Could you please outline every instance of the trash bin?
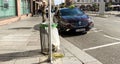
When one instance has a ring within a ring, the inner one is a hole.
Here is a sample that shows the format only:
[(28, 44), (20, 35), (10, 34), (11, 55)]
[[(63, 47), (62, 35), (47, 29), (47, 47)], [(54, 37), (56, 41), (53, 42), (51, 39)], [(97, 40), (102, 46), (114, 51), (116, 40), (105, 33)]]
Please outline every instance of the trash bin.
[[(40, 26), (40, 37), (41, 49), (41, 53), (46, 54), (50, 53), (49, 52), (49, 39), (48, 41), (49, 37), (48, 28), (48, 23), (41, 23)], [(58, 32), (56, 26), (57, 28), (57, 24), (53, 23), (52, 22), (51, 28), (52, 26), (51, 33), (52, 31), (51, 35), (52, 39), (51, 37), (52, 41), (52, 50), (54, 51), (56, 51), (61, 48), (58, 46), (60, 46), (60, 42)]]

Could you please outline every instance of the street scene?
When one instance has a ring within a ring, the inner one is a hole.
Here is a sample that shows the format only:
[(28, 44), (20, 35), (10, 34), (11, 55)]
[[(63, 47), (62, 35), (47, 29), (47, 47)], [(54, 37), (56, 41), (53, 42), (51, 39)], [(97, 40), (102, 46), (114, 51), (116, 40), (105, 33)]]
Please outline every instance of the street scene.
[(119, 31), (120, 23), (120, 0), (16, 0), (0, 0), (0, 64), (120, 64), (120, 49), (119, 51), (120, 43), (120, 29)]
[(64, 38), (76, 46), (81, 49), (81, 50), (86, 52), (100, 61), (104, 64), (119, 64), (119, 60), (118, 59), (120, 58), (119, 54), (119, 50), (120, 36), (119, 37), (120, 32), (119, 28), (120, 24), (119, 26), (120, 22), (119, 23), (120, 19), (120, 18), (115, 16), (111, 16), (107, 18), (93, 17), (92, 17), (94, 20), (95, 25), (93, 29), (87, 33), (88, 34), (82, 35), (78, 34), (74, 35), (70, 33), (71, 34), (63, 34), (63, 38)]

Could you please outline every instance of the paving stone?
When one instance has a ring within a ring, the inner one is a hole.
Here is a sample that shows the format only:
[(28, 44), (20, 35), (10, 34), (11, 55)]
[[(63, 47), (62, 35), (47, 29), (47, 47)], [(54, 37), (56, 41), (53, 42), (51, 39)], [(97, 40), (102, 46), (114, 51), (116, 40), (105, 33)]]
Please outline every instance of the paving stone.
[(39, 57), (27, 57), (29, 58), (25, 58), (17, 59), (15, 63), (13, 64), (35, 64), (39, 63)]
[(10, 60), (12, 61), (0, 61), (0, 64), (14, 64), (15, 62), (15, 60)]

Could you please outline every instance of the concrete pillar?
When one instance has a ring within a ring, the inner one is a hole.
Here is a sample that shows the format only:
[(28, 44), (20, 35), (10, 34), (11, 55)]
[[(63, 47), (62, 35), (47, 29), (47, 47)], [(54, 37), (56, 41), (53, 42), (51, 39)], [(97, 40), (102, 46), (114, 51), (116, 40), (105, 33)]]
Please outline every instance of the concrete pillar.
[(99, 13), (100, 15), (104, 15), (105, 9), (105, 2), (101, 1), (99, 4)]
[(30, 11), (33, 15), (33, 0), (30, 0)]

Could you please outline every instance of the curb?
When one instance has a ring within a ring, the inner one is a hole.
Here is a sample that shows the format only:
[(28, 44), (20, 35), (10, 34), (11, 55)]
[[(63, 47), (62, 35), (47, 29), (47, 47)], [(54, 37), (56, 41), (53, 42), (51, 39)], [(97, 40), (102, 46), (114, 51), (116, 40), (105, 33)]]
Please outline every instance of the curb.
[(64, 48), (68, 50), (70, 54), (71, 53), (73, 55), (83, 63), (81, 64), (104, 64), (102, 63), (93, 57), (89, 55), (75, 46), (60, 36), (61, 44)]

